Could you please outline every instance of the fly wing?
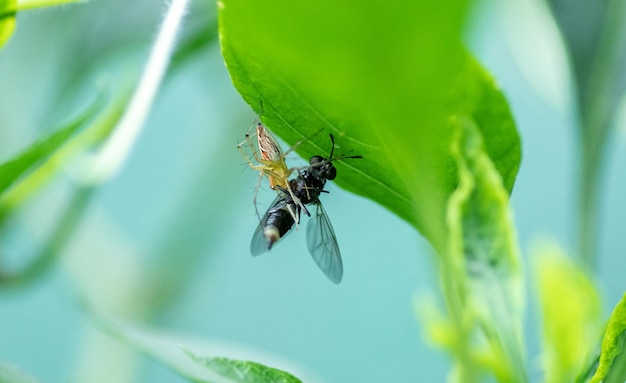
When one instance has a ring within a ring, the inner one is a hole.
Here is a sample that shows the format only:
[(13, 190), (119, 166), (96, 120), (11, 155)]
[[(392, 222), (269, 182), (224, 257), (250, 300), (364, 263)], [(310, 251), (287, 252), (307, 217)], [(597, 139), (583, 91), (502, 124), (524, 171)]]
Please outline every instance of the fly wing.
[(343, 266), (340, 252), (332, 225), (323, 207), (319, 201), (316, 204), (316, 213), (309, 221), (307, 228), (307, 246), (310, 253), (318, 266), (333, 283), (338, 284), (341, 282), (343, 274)]
[[(285, 196), (279, 193), (263, 216), (260, 220), (251, 240), (250, 249), (252, 256), (258, 256), (270, 250), (270, 244), (264, 234), (265, 226), (270, 212), (284, 208), (289, 204), (289, 201), (285, 199)], [(299, 212), (294, 212), (291, 214), (297, 215), (299, 219)], [(288, 230), (280, 239), (284, 238), (289, 232)]]
[(260, 255), (269, 250), (269, 243), (263, 234), (266, 221), (271, 210), (274, 209), (281, 199), (280, 195), (275, 198), (268, 209), (260, 220), (251, 240), (250, 249), (252, 256), (256, 256)]

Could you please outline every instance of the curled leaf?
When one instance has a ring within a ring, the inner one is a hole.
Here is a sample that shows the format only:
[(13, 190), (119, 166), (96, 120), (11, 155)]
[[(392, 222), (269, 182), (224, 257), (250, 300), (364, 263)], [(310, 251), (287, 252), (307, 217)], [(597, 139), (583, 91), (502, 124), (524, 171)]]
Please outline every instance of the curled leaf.
[(37, 383), (37, 380), (31, 376), (30, 376), (19, 370), (15, 367), (4, 362), (0, 362), (0, 383)]
[(525, 382), (524, 350), (522, 343), (523, 290), (518, 246), (511, 213), (508, 206), (509, 198), (501, 176), (487, 153), (485, 143), (475, 120), (462, 116), (453, 120), (452, 124), (455, 128), (455, 137), (451, 153), (457, 164), (460, 185), (451, 196), (448, 205), (449, 250), (442, 262), (443, 277), (451, 312), (461, 334), (458, 338), (466, 340), (458, 348), (473, 349), (470, 360), (479, 361), (501, 381)]

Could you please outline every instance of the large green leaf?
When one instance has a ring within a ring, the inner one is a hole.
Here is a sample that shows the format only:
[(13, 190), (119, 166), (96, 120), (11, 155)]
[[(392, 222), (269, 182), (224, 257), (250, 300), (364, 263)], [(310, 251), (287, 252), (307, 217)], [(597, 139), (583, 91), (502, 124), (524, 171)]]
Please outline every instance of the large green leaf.
[(365, 159), (339, 162), (337, 182), (342, 187), (378, 202), (415, 226), (440, 250), (445, 249), (445, 214), (447, 198), (457, 185), (455, 164), (450, 155), (451, 129), (447, 122), (451, 115), (462, 115), (473, 120), (485, 134), (486, 147), (510, 192), (520, 161), (519, 140), (506, 102), (485, 71), (466, 54), (459, 41), (466, 5), (464, 0), (437, 2), (407, 0), (388, 3), (374, 1), (342, 2), (327, 0), (304, 2), (277, 0), (262, 3), (239, 0), (222, 0), (219, 4), (220, 35), (223, 55), (234, 84), (244, 99), (258, 112), (263, 103), (263, 122), (290, 144), (304, 140), (297, 150), (302, 155), (327, 154), (330, 149), (329, 132), (334, 134), (337, 142), (337, 154), (349, 153), (362, 155)]

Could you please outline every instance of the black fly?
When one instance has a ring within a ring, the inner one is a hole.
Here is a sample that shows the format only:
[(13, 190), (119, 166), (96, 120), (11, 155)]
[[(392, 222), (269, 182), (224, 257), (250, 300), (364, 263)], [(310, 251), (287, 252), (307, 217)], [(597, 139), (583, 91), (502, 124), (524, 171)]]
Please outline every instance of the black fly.
[(319, 199), (327, 180), (334, 180), (336, 176), (336, 169), (332, 163), (336, 160), (352, 158), (363, 158), (359, 156), (345, 156), (333, 158), (334, 146), (334, 136), (330, 134), (332, 145), (329, 157), (316, 156), (310, 157), (309, 166), (298, 172), (298, 176), (289, 181), (289, 188), (291, 192), (283, 188), (279, 188), (279, 194), (261, 219), (251, 241), (251, 252), (254, 257), (271, 249), (274, 244), (288, 233), (293, 227), (303, 210), (305, 214), (311, 216), (305, 205), (315, 205), (315, 211), (308, 224), (306, 237), (308, 250), (319, 267), (331, 281), (337, 284), (341, 282), (343, 271), (341, 255), (332, 225)]

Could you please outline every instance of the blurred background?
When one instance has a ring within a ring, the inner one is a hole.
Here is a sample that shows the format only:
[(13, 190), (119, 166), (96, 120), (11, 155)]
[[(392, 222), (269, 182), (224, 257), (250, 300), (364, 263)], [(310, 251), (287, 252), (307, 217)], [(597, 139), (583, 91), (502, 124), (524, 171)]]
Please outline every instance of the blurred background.
[[(254, 360), (273, 360), (307, 382), (445, 381), (449, 366), (445, 353), (430, 347), (416, 314), (416, 302), (427, 296), (436, 297), (438, 287), (432, 250), (413, 228), (373, 202), (344, 192), (330, 183), (322, 200), (335, 229), (343, 255), (344, 279), (338, 287), (329, 282), (307, 254), (304, 229), (293, 233), (268, 254), (252, 259), (248, 245), (257, 224), (252, 199), (258, 174), (249, 168), (236, 148), (256, 117), (233, 88), (221, 57), (216, 37), (193, 55), (175, 66), (165, 81), (136, 148), (120, 175), (97, 191), (62, 257), (50, 270), (28, 286), (0, 289), (0, 359), (47, 382), (184, 382), (181, 377), (98, 330), (78, 306), (79, 299), (87, 300), (112, 317), (192, 340), (243, 350)], [(498, 80), (510, 102), (522, 138), (523, 160), (512, 198), (520, 244), (526, 260), (537, 241), (551, 238), (572, 252), (575, 241), (577, 154), (578, 147), (572, 78), (556, 28), (542, 2), (484, 0), (475, 4), (465, 38), (469, 48)], [(16, 32), (0, 52), (0, 161), (5, 161), (63, 122), (97, 93), (99, 82), (119, 79), (124, 71), (144, 62), (164, 9), (163, 3), (151, 1), (113, 0), (19, 13)], [(599, 269), (597, 280), (608, 312), (624, 293), (626, 185), (622, 164), (626, 163), (626, 117), (610, 139), (602, 181)], [(71, 167), (16, 214), (3, 234), (0, 247), (3, 263), (18, 270), (41, 247), (70, 199), (73, 187)], [(528, 288), (527, 344), (532, 378), (540, 377), (537, 313), (532, 287)], [(186, 21), (187, 31), (215, 25), (216, 6), (210, 1), (194, 1)], [(271, 202), (273, 192), (264, 186), (257, 195), (261, 211)], [(293, 154), (288, 164), (306, 163)]]

